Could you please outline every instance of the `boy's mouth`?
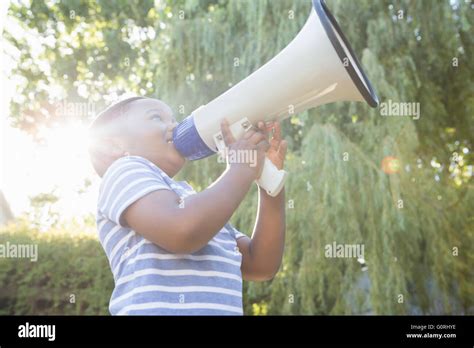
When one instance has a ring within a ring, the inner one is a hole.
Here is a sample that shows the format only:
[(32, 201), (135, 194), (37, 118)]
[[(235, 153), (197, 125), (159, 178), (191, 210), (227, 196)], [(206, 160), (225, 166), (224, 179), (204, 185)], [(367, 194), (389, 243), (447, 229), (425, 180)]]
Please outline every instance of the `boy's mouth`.
[(173, 131), (175, 127), (170, 128), (172, 129), (168, 129), (165, 135), (165, 142), (169, 144), (173, 143)]

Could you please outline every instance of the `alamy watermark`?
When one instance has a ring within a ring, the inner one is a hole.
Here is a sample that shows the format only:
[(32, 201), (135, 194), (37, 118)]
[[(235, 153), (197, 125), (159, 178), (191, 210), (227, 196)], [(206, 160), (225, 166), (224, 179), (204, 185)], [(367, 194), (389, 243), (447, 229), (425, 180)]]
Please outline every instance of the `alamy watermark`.
[(62, 102), (55, 104), (55, 112), (56, 116), (69, 119), (80, 119), (86, 117), (91, 116), (95, 114), (95, 103), (91, 102), (68, 102), (64, 100)]
[(332, 244), (326, 244), (324, 250), (325, 248), (325, 258), (357, 258), (360, 263), (364, 258), (364, 244), (339, 244), (334, 241)]
[(41, 325), (35, 324), (31, 324), (27, 321), (24, 325), (19, 325), (18, 330), (18, 338), (46, 338), (50, 341), (55, 341), (55, 324), (47, 324)]
[(29, 258), (31, 262), (36, 262), (38, 259), (38, 244), (10, 244), (10, 242), (6, 242), (5, 244), (0, 244), (0, 258)]
[(257, 164), (257, 150), (247, 150), (243, 149), (235, 150), (226, 148), (219, 152), (218, 157), (218, 163), (241, 164), (249, 164), (250, 167), (255, 167)]
[(395, 102), (390, 99), (386, 102), (382, 102), (380, 105), (380, 112), (381, 116), (388, 117), (392, 116), (395, 117), (412, 117), (414, 121), (420, 119), (420, 103), (416, 102)]

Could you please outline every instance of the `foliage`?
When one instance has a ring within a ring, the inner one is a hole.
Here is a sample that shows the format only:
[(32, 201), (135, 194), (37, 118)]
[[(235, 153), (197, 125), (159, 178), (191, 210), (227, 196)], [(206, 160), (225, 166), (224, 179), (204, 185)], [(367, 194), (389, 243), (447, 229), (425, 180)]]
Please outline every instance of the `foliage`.
[(106, 257), (95, 235), (90, 232), (85, 232), (76, 225), (63, 226), (46, 232), (42, 232), (32, 226), (25, 220), (3, 227), (0, 231), (0, 245), (8, 246), (15, 245), (37, 245), (37, 262), (33, 261), (29, 258), (0, 258), (0, 315), (23, 315), (34, 314), (51, 315), (103, 315), (108, 314), (108, 304), (113, 287), (113, 278)]
[[(474, 90), (472, 51), (473, 6), (471, 2), (451, 1), (334, 0), (328, 2), (374, 85), (382, 102), (419, 102), (422, 116), (417, 120), (407, 117), (385, 117), (361, 103), (338, 103), (293, 116), (282, 125), (290, 146), (287, 167), (291, 178), (286, 186), (287, 210), (287, 241), (282, 269), (272, 283), (245, 283), (245, 310), (247, 314), (454, 313), (473, 313), (472, 247), (474, 236), (472, 173)], [(128, 91), (160, 98), (170, 104), (181, 118), (239, 81), (278, 53), (297, 33), (307, 18), (311, 5), (309, 1), (194, 0), (143, 2), (78, 1), (34, 2), (28, 5), (12, 5), (8, 14), (37, 41), (36, 45), (6, 28), (6, 38), (10, 44), (7, 52), (20, 63), (13, 73), (18, 77), (18, 92), (12, 104), (17, 126), (35, 135), (37, 126), (61, 121), (54, 108), (62, 100), (73, 102), (94, 102), (98, 109), (116, 95)], [(187, 166), (179, 175), (200, 191), (218, 177), (223, 168), (213, 157)], [(329, 259), (324, 256), (324, 245), (332, 242), (365, 245), (366, 272), (355, 259)], [(232, 222), (243, 232), (252, 231), (257, 205), (254, 187), (233, 217)], [(380, 167), (386, 157), (396, 157), (401, 165), (397, 173), (387, 174)], [(65, 265), (52, 262), (55, 248), (51, 246), (51, 265), (40, 268), (45, 271)], [(97, 293), (98, 301), (106, 308), (104, 296)], [(105, 262), (99, 272), (109, 272)]]

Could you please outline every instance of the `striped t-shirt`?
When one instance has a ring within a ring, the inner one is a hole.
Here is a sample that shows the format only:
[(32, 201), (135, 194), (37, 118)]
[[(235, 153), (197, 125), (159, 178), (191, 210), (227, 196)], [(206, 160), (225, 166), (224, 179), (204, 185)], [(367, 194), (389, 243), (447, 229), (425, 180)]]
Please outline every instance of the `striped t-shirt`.
[(242, 256), (238, 249), (236, 240), (244, 235), (227, 223), (205, 247), (191, 254), (174, 254), (147, 240), (126, 225), (121, 215), (134, 202), (153, 191), (160, 190), (172, 190), (185, 201), (185, 197), (197, 193), (184, 181), (175, 181), (154, 164), (146, 159), (138, 156), (128, 156), (116, 160), (105, 173), (100, 188), (98, 201), (97, 222), (100, 242), (106, 253), (113, 275), (115, 283), (109, 306), (110, 314), (118, 315), (242, 315), (242, 285), (241, 266)]

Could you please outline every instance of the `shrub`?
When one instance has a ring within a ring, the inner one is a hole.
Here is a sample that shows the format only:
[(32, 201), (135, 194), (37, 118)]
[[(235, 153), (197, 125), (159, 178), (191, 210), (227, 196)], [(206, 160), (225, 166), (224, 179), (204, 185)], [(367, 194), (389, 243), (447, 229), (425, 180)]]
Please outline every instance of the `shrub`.
[(29, 244), (37, 247), (37, 262), (33, 261), (29, 258), (14, 258), (4, 257), (0, 259), (0, 315), (108, 315), (108, 304), (113, 288), (113, 278), (106, 257), (96, 236), (93, 232), (85, 231), (72, 223), (67, 226), (58, 227), (46, 232), (41, 232), (24, 221), (20, 221), (0, 228), (0, 244), (7, 245)]

